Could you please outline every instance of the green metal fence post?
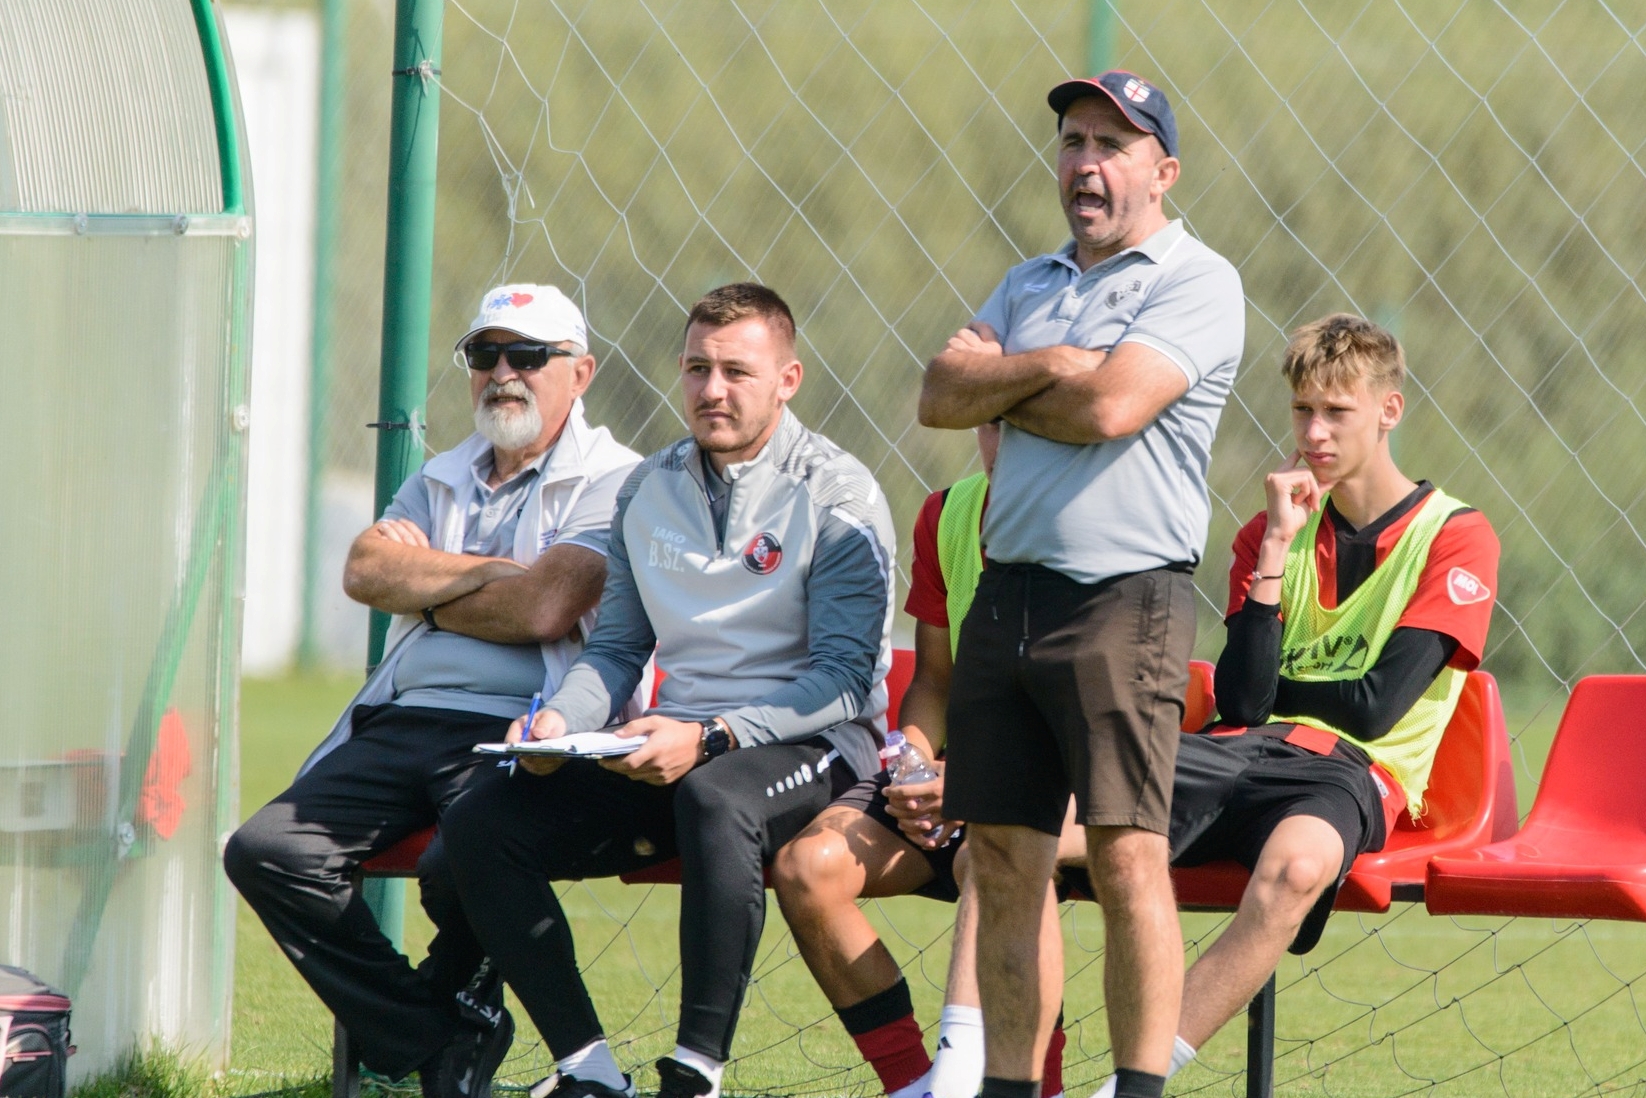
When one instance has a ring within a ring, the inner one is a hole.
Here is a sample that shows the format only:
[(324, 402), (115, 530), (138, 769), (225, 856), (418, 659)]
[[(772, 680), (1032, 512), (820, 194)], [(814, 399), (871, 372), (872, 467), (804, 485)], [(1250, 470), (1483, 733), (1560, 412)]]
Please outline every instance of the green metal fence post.
[(1106, 71), (1113, 66), (1114, 51), (1114, 27), (1115, 13), (1112, 0), (1091, 0), (1086, 71), (1089, 76)]
[[(394, 82), (391, 122), (376, 472), (375, 513), (381, 515), (402, 482), (420, 464), (427, 377), (438, 128), (440, 56), (444, 0), (397, 0), (392, 72)], [(404, 882), (369, 881), (364, 892), (385, 934), (399, 941), (404, 907)], [(389, 617), (374, 610), (371, 622), (368, 661), (374, 667), (382, 658)]]
[(332, 301), (336, 261), (337, 216), (342, 164), (341, 140), (345, 105), (343, 80), (346, 64), (347, 3), (343, 0), (321, 0), (321, 62), (312, 315), (308, 454), (300, 640), (297, 660), (302, 668), (314, 668), (321, 660), (317, 596), (326, 577), (321, 577), (321, 486), (327, 439), (327, 419), (332, 371)]

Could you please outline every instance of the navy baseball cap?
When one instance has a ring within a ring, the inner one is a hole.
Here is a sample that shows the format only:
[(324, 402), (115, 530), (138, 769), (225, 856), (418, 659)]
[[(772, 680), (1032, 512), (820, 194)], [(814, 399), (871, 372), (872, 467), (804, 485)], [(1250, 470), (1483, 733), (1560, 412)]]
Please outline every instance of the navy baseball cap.
[(1177, 156), (1178, 141), (1175, 117), (1164, 91), (1136, 74), (1120, 70), (1111, 70), (1095, 77), (1069, 80), (1056, 86), (1048, 93), (1047, 100), (1060, 119), (1074, 101), (1082, 97), (1101, 94), (1113, 102), (1136, 128), (1157, 138), (1169, 156)]

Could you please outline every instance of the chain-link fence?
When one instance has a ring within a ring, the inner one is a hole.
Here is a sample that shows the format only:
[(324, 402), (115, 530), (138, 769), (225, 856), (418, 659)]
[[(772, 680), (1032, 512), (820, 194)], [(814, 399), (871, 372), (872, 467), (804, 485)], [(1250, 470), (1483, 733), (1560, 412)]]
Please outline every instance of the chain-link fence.
[[(1488, 513), (1504, 539), (1506, 567), (1488, 666), (1527, 702), (1548, 705), (1579, 673), (1639, 667), (1642, 543), (1635, 455), (1646, 442), (1631, 334), (1646, 312), (1638, 280), (1646, 249), (1634, 210), (1646, 124), (1638, 83), (1646, 67), (1638, 27), (1602, 4), (1214, 4), (1119, 5), (1116, 63), (1153, 75), (1174, 95), (1184, 133), (1184, 176), (1169, 198), (1194, 232), (1241, 268), (1250, 305), (1246, 362), (1217, 442), (1213, 484), (1218, 510), (1201, 579), (1207, 596), (1202, 653), (1216, 656), (1224, 554), (1234, 527), (1257, 508), (1259, 478), (1288, 444), (1277, 352), (1291, 326), (1332, 309), (1351, 308), (1393, 326), (1406, 343), (1416, 385), (1399, 444), (1402, 461)], [(449, 345), (485, 285), (505, 277), (560, 282), (586, 306), (604, 368), (589, 401), (594, 414), (644, 451), (680, 434), (671, 381), (684, 307), (710, 285), (751, 275), (775, 285), (797, 307), (810, 374), (797, 406), (803, 417), (870, 462), (905, 519), (926, 491), (962, 473), (972, 458), (965, 439), (915, 427), (912, 410), (922, 364), (974, 310), (1006, 266), (1063, 238), (1046, 159), (1053, 131), (1044, 88), (1081, 65), (1089, 16), (1079, 5), (1042, 12), (999, 3), (451, 4), (447, 20), (429, 445), (442, 448), (469, 430), (465, 391), (447, 366)], [(326, 470), (369, 475), (377, 367), (390, 3), (351, 5), (347, 129)]]
[[(1291, 327), (1331, 310), (1355, 310), (1391, 326), (1405, 342), (1413, 379), (1397, 444), (1401, 465), (1487, 513), (1504, 543), (1501, 586), (1485, 667), (1504, 683), (1525, 808), (1571, 681), (1593, 672), (1643, 670), (1644, 364), (1631, 334), (1645, 329), (1642, 143), (1646, 143), (1646, 9), (1595, 2), (1120, 0), (1113, 15), (1114, 63), (1150, 75), (1173, 96), (1182, 130), (1183, 177), (1169, 197), (1173, 212), (1242, 271), (1248, 302), (1247, 353), (1213, 453), (1214, 522), (1203, 568), (1200, 656), (1216, 659), (1231, 535), (1261, 506), (1261, 477), (1291, 446), (1278, 354)], [(1054, 126), (1044, 91), (1085, 64), (1090, 13), (1085, 6), (950, 0), (451, 1), (447, 7), (429, 417), (429, 446), (444, 449), (470, 430), (466, 389), (449, 365), (449, 346), (484, 287), (504, 279), (557, 282), (586, 308), (602, 368), (588, 401), (592, 417), (645, 453), (682, 434), (673, 375), (685, 308), (710, 286), (751, 276), (778, 288), (796, 308), (808, 374), (795, 411), (870, 464), (906, 531), (924, 494), (964, 474), (975, 460), (968, 437), (918, 428), (913, 412), (924, 361), (967, 320), (1008, 266), (1065, 239), (1049, 167)], [(1510, 986), (1498, 977), (1457, 990), (1475, 960), (1494, 952), (1528, 1000), (1490, 1009), (1494, 1025), (1523, 1020), (1500, 1039), (1464, 1024), (1456, 1070), (1417, 1068), (1382, 1042), (1394, 992), (1336, 979), (1389, 967), (1338, 959), (1282, 973), (1281, 1024), (1320, 1017), (1303, 985), (1364, 1005), (1335, 1064), (1376, 1062), (1366, 1093), (1403, 1093), (1432, 1079), (1497, 1071), (1487, 1093), (1575, 1093), (1640, 1077), (1640, 1019), (1624, 1010), (1624, 1038), (1584, 1045), (1578, 1020), (1633, 1001), (1646, 953), (1632, 927), (1548, 929), (1518, 922), (1472, 935), (1409, 908), (1341, 943), (1347, 957), (1378, 950), (1417, 992), (1483, 1005)], [(391, 4), (351, 4), (347, 162), (326, 472), (333, 483), (369, 476), (377, 355)], [(1301, 1075), (1331, 1025), (1296, 1034)], [(1072, 1047), (1101, 1056), (1100, 1025)], [(1560, 965), (1509, 960), (1518, 948)]]

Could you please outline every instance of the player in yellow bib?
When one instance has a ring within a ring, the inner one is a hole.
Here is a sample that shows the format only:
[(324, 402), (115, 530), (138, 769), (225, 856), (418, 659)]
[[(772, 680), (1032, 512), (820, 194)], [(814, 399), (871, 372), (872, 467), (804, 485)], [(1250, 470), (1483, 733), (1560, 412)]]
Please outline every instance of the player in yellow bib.
[[(1358, 853), (1380, 849), (1401, 808), (1420, 814), (1430, 766), (1466, 674), (1481, 660), (1496, 582), (1498, 542), (1484, 516), (1431, 486), (1405, 477), (1392, 458), (1388, 438), (1403, 416), (1404, 353), (1390, 333), (1358, 317), (1338, 313), (1298, 329), (1287, 347), (1282, 370), (1290, 385), (1296, 452), (1264, 481), (1267, 505), (1236, 537), (1231, 570), (1227, 643), (1215, 673), (1220, 719), (1203, 733), (1181, 737), (1174, 774), (1170, 844), (1174, 866), (1233, 858), (1254, 872), (1232, 924), (1187, 974), (1170, 1071), (1174, 1073), (1259, 991), (1287, 948), (1304, 953), (1316, 943), (1341, 880)], [(963, 900), (957, 921), (944, 1024), (958, 1003), (976, 1002), (968, 909)], [(982, 1077), (981, 1061), (948, 1069), (942, 1051), (930, 1085), (937, 1098), (975, 1094)], [(1083, 828), (1066, 823), (1058, 850), (1064, 874), (1078, 879), (1084, 859)], [(1112, 1094), (1113, 1079), (1097, 1095)]]
[(1234, 544), (1225, 648), (1215, 671), (1219, 722), (1181, 740), (1174, 779), (1171, 834), (1172, 864), (1184, 867), (1232, 857), (1253, 872), (1231, 924), (1186, 974), (1172, 1072), (1255, 996), (1287, 950), (1303, 954), (1317, 942), (1339, 886), (1358, 853), (1380, 850), (1401, 808), (1421, 816), (1430, 767), (1467, 675), (1482, 656), (1497, 581), (1498, 541), (1484, 516), (1427, 483), (1407, 478), (1393, 459), (1388, 440), (1404, 414), (1402, 349), (1391, 333), (1355, 315), (1333, 314), (1300, 328), (1290, 337), (1281, 368), (1292, 390), (1293, 455), (1265, 480), (1266, 510), (1241, 529)]

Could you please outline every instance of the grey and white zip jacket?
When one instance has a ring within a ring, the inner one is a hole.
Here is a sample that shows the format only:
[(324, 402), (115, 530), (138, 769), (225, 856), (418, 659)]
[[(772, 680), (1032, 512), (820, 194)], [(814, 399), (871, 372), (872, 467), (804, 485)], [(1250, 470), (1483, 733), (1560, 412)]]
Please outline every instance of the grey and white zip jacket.
[(859, 461), (785, 411), (772, 438), (755, 459), (726, 469), (729, 495), (724, 539), (717, 535), (699, 448), (689, 437), (652, 455), (638, 466), (618, 493), (599, 620), (582, 653), (547, 706), (562, 713), (571, 731), (594, 729), (611, 721), (634, 691), (653, 648), (663, 679), (655, 712), (679, 719), (724, 717), (741, 746), (800, 741), (822, 734), (860, 778), (878, 770), (877, 748), (885, 730), (895, 547), (890, 512), (876, 480)]

